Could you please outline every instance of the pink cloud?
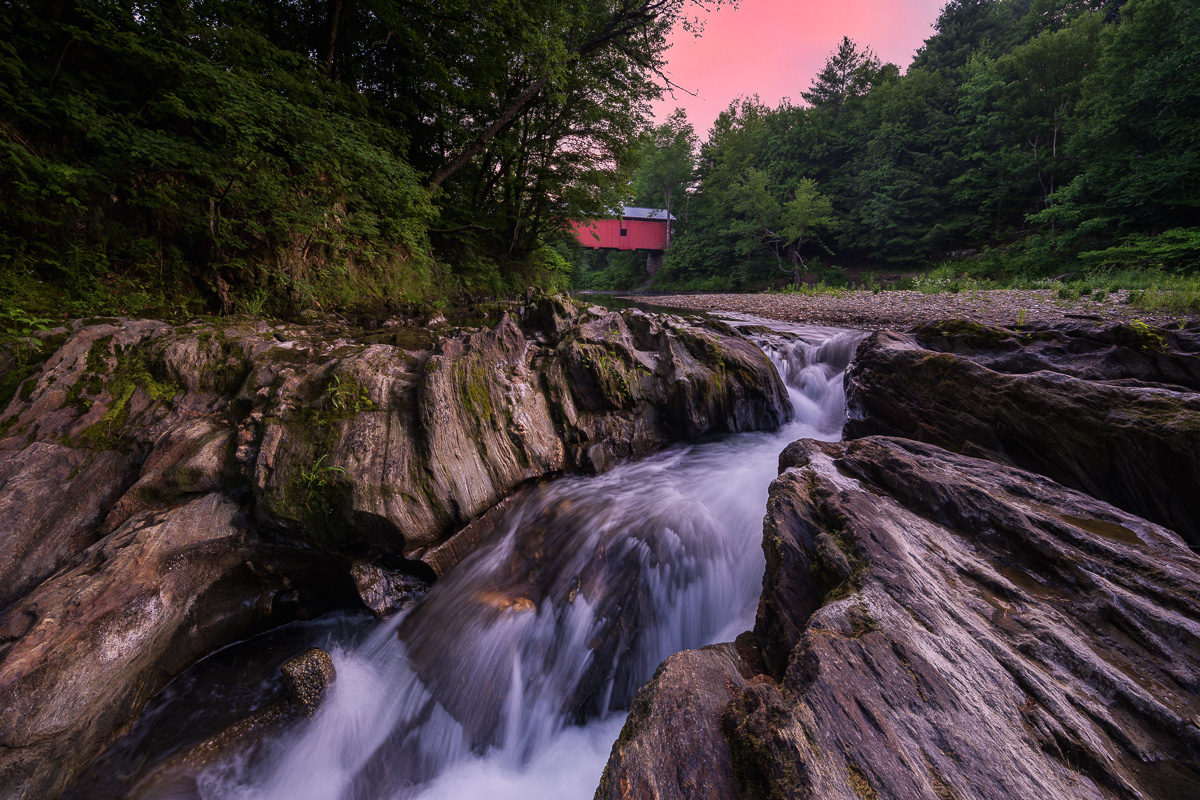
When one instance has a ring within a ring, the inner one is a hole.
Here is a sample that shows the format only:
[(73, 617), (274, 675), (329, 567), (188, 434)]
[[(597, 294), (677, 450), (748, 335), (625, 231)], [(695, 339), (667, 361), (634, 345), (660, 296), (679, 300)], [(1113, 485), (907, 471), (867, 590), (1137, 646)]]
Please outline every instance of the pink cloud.
[(655, 114), (660, 120), (680, 105), (703, 139), (718, 114), (738, 95), (756, 94), (771, 107), (786, 97), (801, 103), (800, 93), (808, 89), (813, 78), (845, 34), (861, 46), (870, 46), (882, 60), (896, 63), (904, 70), (923, 41), (933, 33), (932, 26), (946, 0), (743, 0), (737, 10), (726, 8), (706, 15), (706, 30), (699, 39), (677, 28), (667, 59), (671, 80), (700, 95), (696, 98), (678, 91), (655, 104)]

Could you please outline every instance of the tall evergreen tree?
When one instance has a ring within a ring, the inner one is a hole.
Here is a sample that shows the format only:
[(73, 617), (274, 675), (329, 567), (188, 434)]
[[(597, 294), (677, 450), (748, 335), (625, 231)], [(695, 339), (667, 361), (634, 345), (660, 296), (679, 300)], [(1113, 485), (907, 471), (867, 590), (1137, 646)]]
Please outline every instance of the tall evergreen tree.
[(815, 77), (809, 90), (802, 93), (802, 97), (814, 107), (829, 111), (838, 114), (850, 99), (865, 95), (878, 80), (883, 66), (869, 46), (859, 51), (857, 44), (848, 37), (844, 37), (837, 49), (829, 56), (823, 69)]

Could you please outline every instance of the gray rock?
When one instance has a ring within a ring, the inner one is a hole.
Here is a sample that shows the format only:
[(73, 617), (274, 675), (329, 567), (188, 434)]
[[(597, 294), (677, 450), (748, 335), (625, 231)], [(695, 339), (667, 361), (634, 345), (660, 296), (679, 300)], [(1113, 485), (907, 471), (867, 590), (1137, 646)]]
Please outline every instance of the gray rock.
[(318, 648), (310, 648), (287, 662), (279, 669), (289, 693), (289, 700), (305, 717), (312, 717), (323, 701), (328, 688), (336, 679), (336, 671), (329, 654)]
[(1192, 333), (1117, 325), (1104, 329), (1027, 332), (1023, 334), (961, 322), (946, 322), (904, 334), (881, 331), (862, 342), (846, 378), (848, 419), (845, 431), (847, 438), (878, 434), (902, 436), (1031, 470), (1175, 530), (1196, 546), (1200, 541), (1200, 409), (1200, 340)]
[[(120, 794), (133, 800), (156, 800), (164, 797), (198, 799), (202, 796), (196, 778), (206, 768), (235, 754), (244, 754), (262, 745), (268, 735), (277, 734), (298, 719), (311, 718), (316, 712), (336, 678), (336, 671), (330, 656), (320, 648), (310, 648), (284, 663), (279, 669), (286, 690), (284, 695), (272, 703), (240, 720), (217, 734), (157, 764)], [(67, 794), (84, 797), (87, 787), (75, 786)]]
[(50, 441), (34, 441), (21, 450), (0, 450), (0, 608), (23, 595), (54, 573), (72, 557), (96, 541), (98, 528), (108, 510), (126, 490), (133, 461), (130, 456), (112, 451), (97, 452), (69, 447)]
[(737, 784), (730, 749), (726, 746), (721, 727), (721, 711), (749, 685), (741, 673), (742, 663), (731, 643), (697, 650), (682, 651), (667, 659), (633, 701), (627, 721), (616, 743), (596, 793), (596, 798), (725, 798), (729, 800), (754, 796)]
[(351, 567), (351, 575), (363, 603), (378, 619), (385, 619), (412, 605), (432, 587), (430, 582), (409, 572), (399, 569), (388, 569), (368, 561), (358, 561)]
[[(754, 638), (762, 663), (747, 648), (676, 677), (668, 666), (638, 697), (645, 713), (632, 716), (609, 761), (608, 779), (596, 797), (659, 797), (736, 796), (726, 787), (707, 794), (690, 789), (709, 771), (691, 765), (701, 752), (711, 761), (729, 760), (739, 791), (760, 797), (1112, 798), (1197, 796), (1200, 787), (1200, 560), (1175, 533), (1027, 472), (905, 440), (871, 437), (835, 445), (804, 440), (791, 445), (781, 458), (781, 476), (772, 486), (764, 535), (767, 570)], [(823, 561), (821, 536), (833, 538), (852, 566), (849, 576), (813, 579), (812, 567)], [(671, 710), (694, 687), (701, 687), (687, 709), (704, 717), (695, 736), (671, 732), (657, 719), (679, 717)], [(705, 689), (726, 682), (736, 695), (718, 713)], [(630, 744), (683, 736), (664, 753)], [(718, 718), (723, 736), (711, 734)]]

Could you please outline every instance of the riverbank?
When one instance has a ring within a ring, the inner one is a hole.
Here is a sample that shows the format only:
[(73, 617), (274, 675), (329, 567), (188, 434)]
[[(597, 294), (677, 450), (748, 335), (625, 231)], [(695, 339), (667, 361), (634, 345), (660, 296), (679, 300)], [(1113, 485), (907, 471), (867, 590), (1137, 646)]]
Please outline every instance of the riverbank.
[(1194, 313), (1186, 315), (1148, 311), (1130, 306), (1128, 289), (1103, 295), (1097, 300), (1095, 295), (1074, 299), (1062, 299), (1056, 290), (978, 290), (930, 293), (912, 290), (845, 291), (808, 294), (796, 293), (658, 295), (636, 296), (639, 302), (653, 305), (704, 311), (744, 313), (789, 322), (842, 326), (864, 329), (902, 328), (948, 318), (964, 318), (983, 323), (1008, 327), (1083, 319), (1099, 323), (1139, 319), (1156, 326), (1179, 325), (1189, 326), (1200, 325), (1200, 316)]

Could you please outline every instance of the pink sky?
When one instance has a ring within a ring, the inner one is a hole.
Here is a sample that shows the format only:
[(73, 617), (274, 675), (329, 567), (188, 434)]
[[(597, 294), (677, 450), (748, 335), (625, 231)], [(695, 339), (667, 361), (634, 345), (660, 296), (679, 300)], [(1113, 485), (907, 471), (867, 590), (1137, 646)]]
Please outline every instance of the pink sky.
[(933, 33), (932, 25), (947, 0), (742, 0), (737, 10), (726, 8), (705, 15), (706, 29), (699, 39), (677, 28), (667, 58), (672, 80), (700, 96), (692, 97), (679, 91), (655, 104), (656, 117), (663, 120), (677, 105), (684, 108), (701, 139), (705, 139), (714, 119), (737, 95), (757, 93), (772, 108), (787, 96), (797, 103), (845, 34), (862, 46), (870, 45), (878, 57), (906, 69), (918, 47)]

